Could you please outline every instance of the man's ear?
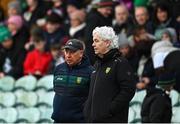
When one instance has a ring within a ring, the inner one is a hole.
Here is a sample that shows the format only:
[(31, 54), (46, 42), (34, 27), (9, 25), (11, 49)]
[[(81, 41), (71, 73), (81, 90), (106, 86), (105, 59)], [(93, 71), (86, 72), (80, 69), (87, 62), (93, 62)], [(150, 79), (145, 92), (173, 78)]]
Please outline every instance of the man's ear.
[(111, 41), (107, 40), (105, 42), (107, 47), (109, 47), (111, 43)]

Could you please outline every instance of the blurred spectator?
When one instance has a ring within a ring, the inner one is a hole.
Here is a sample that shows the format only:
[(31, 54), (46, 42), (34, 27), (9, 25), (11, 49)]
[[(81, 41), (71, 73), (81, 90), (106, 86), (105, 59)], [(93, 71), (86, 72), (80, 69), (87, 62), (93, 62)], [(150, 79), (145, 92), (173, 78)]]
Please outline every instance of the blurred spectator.
[(179, 25), (176, 21), (176, 20), (173, 19), (172, 16), (169, 6), (165, 4), (159, 3), (155, 8), (154, 22), (155, 26), (155, 35), (158, 40), (162, 37), (160, 37), (162, 32), (165, 28), (166, 28), (170, 27), (175, 29), (177, 34), (179, 34)]
[(136, 24), (140, 26), (143, 26), (148, 33), (153, 34), (154, 32), (153, 26), (151, 21), (149, 19), (149, 15), (148, 11), (146, 7), (141, 7), (143, 6), (139, 7), (136, 7), (135, 10), (135, 16)]
[(114, 22), (115, 21), (113, 25), (114, 31), (115, 29), (116, 34), (119, 34), (124, 33), (128, 36), (132, 34), (132, 29), (133, 23), (129, 15), (129, 12), (127, 8), (124, 4), (120, 4), (119, 6), (118, 4), (115, 8), (115, 18)]
[(48, 74), (49, 72), (49, 74), (53, 74), (54, 70), (56, 66), (63, 63), (64, 61), (64, 55), (62, 49), (63, 45), (62, 47), (61, 45), (57, 43), (55, 44), (51, 44), (50, 49), (51, 54), (52, 56), (52, 60), (50, 66)]
[(70, 37), (70, 38), (74, 38), (79, 39), (84, 41), (85, 37), (84, 35), (86, 25), (85, 20), (86, 15), (85, 11), (81, 10), (77, 10), (73, 12), (70, 16), (70, 27), (68, 33)]
[(23, 64), (25, 56), (25, 52), (26, 53), (23, 47), (19, 47), (19, 41), (13, 41), (11, 34), (11, 33), (6, 26), (1, 26), (0, 29), (0, 43), (1, 41), (0, 50), (0, 77), (3, 77), (4, 75), (8, 75), (12, 76), (17, 79), (18, 78), (22, 76), (23, 72)]
[(26, 1), (28, 5), (28, 9), (24, 12), (23, 16), (25, 20), (26, 24), (26, 25), (28, 28), (29, 30), (31, 27), (31, 26), (36, 24), (38, 19), (42, 19), (45, 15), (48, 8), (46, 7), (43, 0), (26, 0)]
[(49, 67), (49, 65), (52, 59), (52, 57), (50, 53), (51, 52), (46, 52), (45, 49), (45, 39), (42, 29), (38, 28), (35, 28), (34, 31), (36, 33), (32, 36), (35, 48), (33, 51), (31, 51), (28, 53), (24, 62), (24, 73), (25, 75), (30, 74), (34, 75), (38, 78), (45, 75), (45, 73), (46, 75)]
[(141, 116), (142, 118), (142, 123), (171, 123), (172, 111), (172, 107), (171, 100), (169, 96), (170, 92), (173, 88), (173, 87), (176, 82), (175, 77), (173, 73), (165, 72), (161, 74), (158, 79), (158, 83), (157, 84), (158, 88), (147, 88), (147, 93), (142, 104)]
[(15, 15), (21, 15), (22, 12), (20, 2), (16, 0), (14, 1), (12, 1), (8, 3), (8, 17)]
[(158, 76), (161, 71), (164, 65), (163, 66), (163, 62), (165, 58), (168, 54), (170, 52), (179, 49), (172, 46), (174, 45), (169, 41), (159, 41), (155, 43), (154, 43), (151, 50), (151, 54), (153, 61), (153, 65), (156, 71), (156, 73)]
[(55, 11), (51, 11), (51, 13), (48, 13), (47, 17), (46, 18), (46, 29), (45, 33), (46, 45), (46, 50), (50, 50), (50, 45), (54, 43), (58, 43), (63, 42), (63, 39), (65, 35), (65, 32), (63, 28), (62, 22), (63, 20), (62, 15), (61, 15)]
[(132, 67), (135, 73), (136, 70), (138, 58), (135, 51), (134, 50), (132, 41), (129, 41), (126, 36), (125, 34), (119, 34), (118, 37), (119, 51), (122, 55), (122, 56), (126, 58)]
[(7, 23), (8, 23), (8, 27), (12, 35), (13, 40), (14, 42), (18, 42), (19, 43), (19, 47), (22, 48), (24, 48), (25, 43), (28, 41), (29, 37), (29, 33), (26, 27), (24, 27), (24, 23), (21, 16), (17, 15), (13, 15), (9, 17)]
[(94, 51), (92, 45), (93, 40), (92, 39), (92, 32), (95, 27), (100, 26), (112, 26), (112, 8), (113, 4), (114, 4), (112, 0), (100, 0), (100, 1), (94, 4), (94, 9), (93, 9), (88, 13), (86, 21), (87, 27), (86, 25), (85, 36), (86, 40), (85, 41), (87, 49), (86, 50), (87, 54), (90, 59), (91, 64), (94, 64), (95, 60), (95, 56)]
[(154, 87), (156, 84), (157, 78), (155, 74), (155, 70), (154, 69), (152, 60), (151, 55), (151, 49), (154, 42), (152, 39), (143, 39), (145, 40), (140, 40), (139, 42), (135, 44), (135, 49), (137, 53), (138, 58), (137, 69), (136, 71), (139, 78), (139, 80), (136, 86), (137, 86), (138, 89), (143, 89), (147, 87)]
[(163, 32), (162, 30), (161, 40), (165, 41), (169, 41), (176, 47), (180, 47), (180, 43), (178, 41), (177, 34), (174, 28), (165, 28)]

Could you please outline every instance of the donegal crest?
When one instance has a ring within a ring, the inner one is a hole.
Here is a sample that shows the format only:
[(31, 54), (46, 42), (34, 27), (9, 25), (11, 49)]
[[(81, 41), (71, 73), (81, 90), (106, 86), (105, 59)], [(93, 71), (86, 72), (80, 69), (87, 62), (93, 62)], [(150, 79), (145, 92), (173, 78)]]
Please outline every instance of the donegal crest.
[(76, 83), (79, 84), (81, 83), (82, 78), (81, 77), (77, 77), (77, 79)]
[(110, 73), (108, 72), (112, 69), (109, 67), (107, 67), (105, 72), (107, 73), (105, 74)]

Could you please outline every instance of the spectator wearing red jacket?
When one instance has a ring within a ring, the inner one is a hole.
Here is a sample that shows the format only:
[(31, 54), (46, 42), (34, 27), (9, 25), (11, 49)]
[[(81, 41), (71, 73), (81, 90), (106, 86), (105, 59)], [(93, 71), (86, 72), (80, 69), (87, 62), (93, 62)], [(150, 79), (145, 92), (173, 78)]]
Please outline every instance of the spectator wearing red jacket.
[(35, 28), (34, 30), (34, 34), (33, 32), (32, 37), (34, 44), (35, 49), (29, 52), (26, 57), (24, 64), (24, 73), (25, 75), (30, 74), (34, 75), (38, 77), (40, 77), (46, 74), (47, 74), (47, 73), (49, 66), (50, 62), (52, 61), (52, 57), (50, 53), (51, 52), (46, 52), (45, 49), (45, 40), (42, 30), (38, 28)]

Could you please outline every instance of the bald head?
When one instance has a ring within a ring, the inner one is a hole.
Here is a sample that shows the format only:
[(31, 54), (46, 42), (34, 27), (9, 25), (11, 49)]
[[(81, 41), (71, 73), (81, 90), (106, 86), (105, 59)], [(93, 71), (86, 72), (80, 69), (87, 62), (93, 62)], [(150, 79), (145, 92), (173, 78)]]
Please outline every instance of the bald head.
[(128, 20), (129, 12), (127, 8), (124, 4), (119, 4), (121, 5), (117, 5), (115, 8), (115, 16), (117, 23), (122, 24), (126, 22)]
[(135, 10), (135, 18), (137, 22), (139, 25), (143, 25), (148, 21), (149, 17), (147, 8), (143, 7), (136, 7)]

